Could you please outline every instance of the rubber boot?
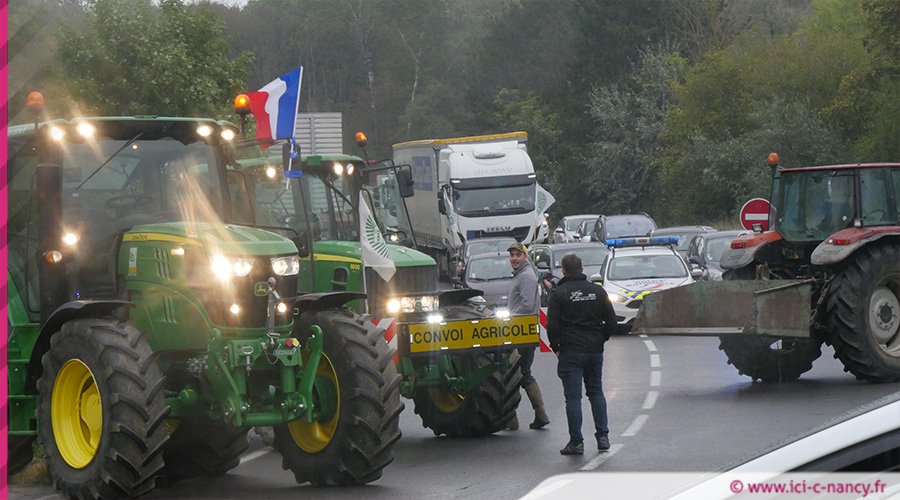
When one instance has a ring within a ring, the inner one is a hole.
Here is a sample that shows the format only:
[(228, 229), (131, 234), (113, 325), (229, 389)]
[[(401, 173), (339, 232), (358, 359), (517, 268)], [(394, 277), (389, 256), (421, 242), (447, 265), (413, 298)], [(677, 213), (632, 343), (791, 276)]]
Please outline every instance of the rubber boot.
[(532, 429), (538, 429), (542, 428), (550, 423), (549, 417), (547, 416), (539, 387), (536, 382), (524, 387), (526, 393), (532, 404), (535, 414), (535, 420), (528, 426)]
[(518, 430), (519, 426), (519, 424), (516, 413), (514, 413), (512, 419), (509, 423), (507, 427), (507, 430)]

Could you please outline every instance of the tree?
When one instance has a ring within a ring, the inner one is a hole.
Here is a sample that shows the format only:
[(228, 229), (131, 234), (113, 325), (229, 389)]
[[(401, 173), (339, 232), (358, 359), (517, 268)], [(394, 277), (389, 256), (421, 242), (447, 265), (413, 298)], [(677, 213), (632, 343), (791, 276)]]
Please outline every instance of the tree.
[(652, 50), (644, 49), (627, 82), (597, 87), (591, 94), (589, 112), (594, 124), (592, 141), (583, 160), (587, 167), (586, 176), (577, 180), (582, 190), (586, 189), (591, 205), (587, 211), (601, 213), (629, 213), (652, 210), (656, 175), (652, 161), (658, 145), (658, 138), (670, 105), (674, 98), (672, 87), (682, 82), (687, 62), (671, 47), (663, 44)]
[(68, 91), (73, 101), (73, 107), (83, 113), (134, 115), (141, 114), (224, 117), (230, 115), (234, 96), (245, 89), (244, 83), (252, 62), (251, 53), (243, 53), (232, 60), (228, 59), (228, 42), (223, 38), (224, 26), (206, 6), (187, 6), (180, 0), (162, 0), (157, 9), (148, 0), (92, 0), (87, 4), (90, 12), (85, 30), (63, 29), (60, 36), (56, 78)]
[(896, 160), (900, 154), (900, 87), (897, 83), (900, 79), (900, 39), (897, 35), (897, 26), (900, 21), (900, 3), (863, 0), (862, 7), (867, 19), (867, 33), (865, 39), (868, 59), (843, 79), (837, 96), (832, 104), (826, 111), (826, 115), (835, 119), (843, 132), (854, 144), (855, 158), (861, 161), (885, 161)]

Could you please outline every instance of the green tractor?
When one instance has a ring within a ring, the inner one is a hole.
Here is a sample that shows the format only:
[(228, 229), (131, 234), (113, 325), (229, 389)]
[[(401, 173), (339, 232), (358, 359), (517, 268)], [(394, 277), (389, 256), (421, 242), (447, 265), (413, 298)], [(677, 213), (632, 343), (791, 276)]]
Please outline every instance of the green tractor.
[[(496, 318), (478, 302), (484, 302), (477, 290), (438, 290), (436, 261), (415, 249), (415, 241), (404, 199), (413, 195), (411, 166), (395, 166), (391, 160), (372, 162), (347, 154), (296, 154), (288, 144), (280, 153), (268, 156), (253, 144), (239, 159), (247, 178), (254, 181), (257, 218), (268, 230), (279, 230), (293, 240), (299, 249), (301, 272), (299, 293), (347, 291), (365, 291), (368, 298), (352, 304), (357, 310), (366, 311), (380, 323), (392, 323), (386, 335), (398, 351), (397, 368), (402, 377), (399, 389), (403, 396), (412, 399), (424, 425), (437, 435), (462, 436), (482, 436), (506, 429), (521, 398), (518, 390), (521, 380), (516, 347), (538, 345), (538, 317)], [(380, 252), (393, 261), (396, 271), (389, 281), (362, 261), (359, 200), (363, 200), (381, 237)], [(290, 163), (289, 182), (284, 182), (283, 168)], [(357, 133), (357, 145), (365, 147), (365, 136)]]
[(34, 438), (40, 439), (55, 486), (71, 498), (129, 498), (151, 491), (157, 484), (193, 476), (220, 475), (238, 465), (252, 426), (272, 426), (285, 469), (293, 473), (297, 482), (318, 485), (357, 485), (378, 479), (392, 459), (392, 447), (399, 438), (399, 378), (393, 362), (394, 352), (369, 319), (343, 306), (365, 297), (356, 291), (297, 295), (304, 272), (293, 240), (256, 226), (251, 183), (234, 159), (233, 141), (238, 130), (233, 124), (205, 119), (140, 116), (57, 120), (9, 128), (9, 267), (9, 472), (30, 463)]

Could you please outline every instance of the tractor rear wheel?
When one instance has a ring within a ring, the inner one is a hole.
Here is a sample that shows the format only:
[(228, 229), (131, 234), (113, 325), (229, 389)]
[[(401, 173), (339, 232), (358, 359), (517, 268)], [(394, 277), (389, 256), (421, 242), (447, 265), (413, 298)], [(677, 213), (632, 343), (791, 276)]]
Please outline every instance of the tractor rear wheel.
[(845, 369), (860, 379), (876, 382), (895, 382), (900, 380), (900, 249), (896, 246), (870, 244), (857, 251), (844, 270), (837, 275), (832, 282), (827, 299), (828, 322), (830, 333), (829, 341), (833, 343), (836, 357), (843, 363)]
[[(775, 339), (770, 337), (752, 336), (721, 336), (719, 348), (726, 354), (729, 363), (735, 367), (739, 373), (764, 382), (785, 382), (795, 380), (812, 368), (812, 363), (821, 356), (822, 340), (815, 338), (791, 339)], [(753, 279), (756, 273), (738, 269), (743, 272), (730, 271), (723, 274), (723, 279)]]
[(240, 457), (249, 446), (247, 435), (249, 428), (236, 427), (221, 421), (186, 419), (173, 422), (174, 429), (165, 448), (164, 457), (165, 464), (164, 475), (167, 479), (173, 480), (204, 476), (216, 476), (224, 474), (240, 464)]
[[(515, 415), (515, 411), (521, 399), (519, 388), (522, 378), (519, 366), (520, 357), (516, 350), (510, 354), (508, 369), (502, 372), (495, 372), (479, 385), (467, 393), (444, 392), (436, 388), (425, 388), (417, 390), (414, 395), (415, 411), (422, 419), (423, 427), (429, 428), (437, 435), (445, 434), (451, 437), (474, 437), (488, 435), (505, 429)], [(482, 353), (468, 353), (453, 356), (458, 374), (470, 374), (492, 363), (491, 355)]]
[(399, 385), (401, 380), (394, 363), (394, 352), (385, 341), (383, 329), (376, 328), (367, 314), (361, 316), (348, 309), (304, 313), (300, 321), (304, 328), (314, 324), (322, 328), (324, 345), (314, 387), (314, 405), (319, 414), (311, 423), (300, 419), (275, 427), (275, 448), (283, 454), (283, 469), (292, 471), (298, 484), (308, 482), (316, 486), (335, 485), (358, 485), (380, 479), (383, 468), (393, 461), (392, 449), (400, 437), (399, 418), (404, 406), (400, 400)]
[(164, 382), (145, 335), (128, 322), (94, 318), (69, 321), (50, 340), (50, 348), (42, 357), (43, 373), (38, 381), (39, 399), (38, 410), (39, 434), (56, 487), (66, 496), (83, 499), (109, 499), (135, 497), (151, 491), (155, 486), (155, 476), (163, 466), (163, 448), (167, 439), (165, 421), (169, 410), (163, 395)]

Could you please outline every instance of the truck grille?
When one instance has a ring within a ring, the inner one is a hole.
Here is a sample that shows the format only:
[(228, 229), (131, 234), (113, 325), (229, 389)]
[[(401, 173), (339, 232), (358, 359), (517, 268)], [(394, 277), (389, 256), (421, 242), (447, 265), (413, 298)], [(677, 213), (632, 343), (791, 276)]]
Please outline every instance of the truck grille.
[(528, 236), (530, 228), (526, 226), (521, 227), (516, 227), (509, 231), (490, 232), (480, 231), (467, 231), (467, 239), (474, 239), (490, 237), (495, 237), (508, 236), (513, 237), (518, 241), (523, 242)]
[(392, 316), (385, 310), (388, 297), (406, 294), (432, 292), (438, 290), (436, 265), (427, 266), (403, 267), (397, 267), (396, 272), (390, 282), (385, 282), (372, 268), (366, 268), (366, 280), (370, 314), (378, 319)]

